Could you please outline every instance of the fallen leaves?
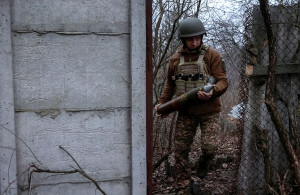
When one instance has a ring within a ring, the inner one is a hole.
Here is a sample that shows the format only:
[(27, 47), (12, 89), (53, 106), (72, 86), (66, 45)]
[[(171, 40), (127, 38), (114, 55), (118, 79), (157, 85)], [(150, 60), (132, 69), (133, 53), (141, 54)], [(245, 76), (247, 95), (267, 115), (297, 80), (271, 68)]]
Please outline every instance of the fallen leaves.
[[(208, 190), (213, 192), (213, 194), (232, 194), (235, 190), (235, 186), (237, 173), (238, 169), (240, 148), (241, 132), (233, 132), (235, 133), (226, 134), (224, 133), (219, 136), (219, 143), (222, 143), (219, 148), (218, 153), (216, 157), (219, 164), (214, 170), (208, 172), (207, 176), (203, 179), (198, 178), (194, 178), (201, 183), (201, 190), (206, 191)], [(171, 193), (175, 191), (175, 178), (166, 176), (166, 163), (162, 163), (161, 166), (156, 169), (153, 174), (153, 190), (154, 194), (167, 194)], [(190, 160), (192, 164), (198, 159), (201, 154), (201, 148), (199, 144), (200, 139), (199, 137), (195, 139), (194, 144), (192, 148), (192, 152), (190, 154)], [(160, 156), (164, 156), (161, 153)]]

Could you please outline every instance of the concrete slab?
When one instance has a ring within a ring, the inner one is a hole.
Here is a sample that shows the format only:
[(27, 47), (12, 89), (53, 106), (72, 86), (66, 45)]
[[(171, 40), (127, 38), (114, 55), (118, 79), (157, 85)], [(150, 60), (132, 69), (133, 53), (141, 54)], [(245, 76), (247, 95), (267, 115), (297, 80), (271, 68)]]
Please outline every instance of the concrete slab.
[[(130, 138), (129, 109), (116, 109), (114, 110), (92, 111), (70, 112), (63, 111), (55, 113), (48, 113), (20, 112), (16, 113), (16, 128), (18, 137), (22, 137), (22, 141), (18, 140), (17, 145), (18, 171), (20, 185), (26, 185), (28, 176), (23, 174), (27, 169), (31, 163), (43, 168), (54, 170), (72, 170), (70, 166), (77, 167), (75, 163), (59, 146), (63, 146), (76, 160), (84, 170), (98, 181), (109, 180), (120, 180), (120, 178), (130, 178), (130, 172), (131, 157), (130, 150)], [(38, 185), (46, 185), (69, 182), (82, 182), (87, 180), (78, 174), (76, 175), (59, 175), (48, 177), (44, 175), (37, 175), (34, 177), (33, 184)]]
[[(95, 185), (91, 183), (58, 183), (60, 184), (52, 185), (32, 186), (31, 194), (56, 195), (81, 195), (85, 194), (96, 195), (103, 195), (100, 191), (96, 189)], [(109, 195), (130, 195), (130, 181), (128, 180), (126, 181), (119, 181), (99, 182), (98, 184), (105, 193)], [(24, 194), (27, 194), (27, 190), (21, 192)]]
[(16, 144), (15, 139), (14, 99), (13, 88), (13, 73), (12, 54), (11, 35), (10, 4), (10, 0), (2, 0), (0, 3), (0, 11), (1, 15), (0, 20), (0, 194), (17, 194), (16, 169), (16, 153), (15, 148)]
[(99, 0), (93, 0), (85, 1), (87, 0), (65, 1), (47, 1), (25, 0), (12, 0), (12, 29), (15, 31), (38, 31), (43, 32), (43, 31), (82, 32), (91, 32), (114, 33), (129, 33), (129, 10), (130, 5), (127, 0), (113, 0), (107, 1)]
[(23, 34), (15, 33), (13, 39), (15, 99), (16, 110), (62, 109), (72, 109), (76, 110), (85, 109), (95, 109), (111, 107), (130, 107), (129, 54), (129, 35), (115, 36), (85, 35), (75, 36), (65, 36), (52, 33), (41, 36), (35, 33)]

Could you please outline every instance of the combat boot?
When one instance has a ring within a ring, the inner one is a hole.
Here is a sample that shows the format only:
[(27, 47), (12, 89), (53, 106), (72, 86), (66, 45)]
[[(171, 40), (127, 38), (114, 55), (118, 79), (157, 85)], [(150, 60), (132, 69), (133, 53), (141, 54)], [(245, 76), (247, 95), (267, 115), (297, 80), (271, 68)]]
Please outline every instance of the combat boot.
[(193, 179), (190, 183), (190, 194), (193, 195), (199, 195), (201, 192), (201, 187), (199, 182), (197, 181), (193, 181)]
[(170, 177), (176, 178), (176, 167), (167, 161), (167, 163), (165, 165), (166, 175)]
[(209, 170), (212, 170), (215, 166), (216, 165), (216, 161), (214, 160), (214, 156), (212, 155), (204, 155), (202, 156), (201, 156), (197, 164), (196, 171), (198, 177), (202, 179), (205, 178)]
[(207, 190), (201, 190), (201, 186), (199, 182), (197, 181), (191, 181), (190, 186), (190, 195), (212, 195), (213, 193), (211, 191)]

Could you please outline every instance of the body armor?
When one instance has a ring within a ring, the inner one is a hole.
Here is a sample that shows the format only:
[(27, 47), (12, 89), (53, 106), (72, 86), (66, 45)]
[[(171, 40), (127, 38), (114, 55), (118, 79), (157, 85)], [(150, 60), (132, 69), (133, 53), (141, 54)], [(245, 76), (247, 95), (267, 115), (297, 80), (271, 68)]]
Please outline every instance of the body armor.
[(184, 57), (182, 54), (180, 57), (180, 62), (178, 66), (178, 75), (174, 76), (173, 75), (173, 80), (175, 80), (176, 88), (176, 96), (179, 96), (189, 91), (194, 88), (199, 87), (203, 88), (206, 84), (208, 79), (210, 76), (206, 68), (203, 58), (208, 47), (207, 45), (203, 45), (203, 47), (201, 51), (197, 61), (190, 62), (186, 62), (184, 61)]

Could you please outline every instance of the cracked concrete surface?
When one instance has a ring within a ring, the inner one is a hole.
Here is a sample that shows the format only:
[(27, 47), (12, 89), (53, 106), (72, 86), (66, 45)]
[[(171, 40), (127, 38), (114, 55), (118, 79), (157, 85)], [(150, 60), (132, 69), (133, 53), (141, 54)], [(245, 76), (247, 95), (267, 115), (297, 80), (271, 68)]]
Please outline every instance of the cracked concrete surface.
[[(58, 146), (62, 146), (70, 152), (86, 172), (100, 183), (101, 187), (110, 194), (130, 194), (135, 191), (145, 194), (146, 186), (145, 180), (146, 176), (144, 145), (145, 141), (144, 113), (143, 106), (139, 105), (137, 109), (133, 109), (132, 101), (143, 105), (144, 91), (144, 81), (136, 80), (132, 83), (135, 78), (144, 78), (145, 72), (144, 68), (145, 64), (140, 62), (145, 58), (145, 44), (140, 41), (135, 43), (133, 50), (138, 52), (132, 55), (131, 28), (139, 28), (145, 25), (141, 20), (141, 14), (145, 9), (144, 4), (138, 4), (125, 0), (100, 1), (96, 0), (49, 1), (19, 0), (1, 1), (1, 10), (8, 10), (2, 22), (7, 22), (2, 27), (0, 33), (5, 33), (5, 44), (10, 46), (10, 50), (0, 51), (1, 61), (5, 59), (8, 65), (5, 72), (1, 72), (1, 92), (9, 91), (10, 95), (6, 99), (1, 98), (1, 111), (5, 114), (9, 113), (10, 118), (7, 122), (1, 118), (1, 123), (11, 124), (12, 133), (5, 134), (1, 132), (0, 140), (10, 141), (10, 145), (3, 145), (0, 150), (6, 160), (1, 162), (1, 193), (11, 179), (16, 179), (13, 175), (18, 175), (17, 181), (13, 182), (10, 190), (11, 194), (24, 193), (28, 192), (27, 168), (32, 163), (38, 163), (32, 152), (46, 168), (60, 170), (68, 169), (75, 164)], [(32, 194), (96, 194), (95, 186), (79, 175), (51, 175), (35, 173), (33, 177)], [(135, 34), (135, 38), (144, 40), (145, 28), (140, 28), (142, 33)], [(132, 72), (130, 63), (139, 61), (134, 65), (140, 67)], [(131, 13), (131, 4), (140, 6), (133, 8), (137, 12)], [(3, 177), (10, 177), (9, 181), (3, 182)], [(137, 18), (136, 23), (131, 23), (131, 18)], [(133, 88), (141, 91), (131, 92)], [(132, 167), (132, 160), (137, 166)], [(15, 134), (19, 139), (15, 140)], [(6, 77), (10, 82), (9, 86)]]

